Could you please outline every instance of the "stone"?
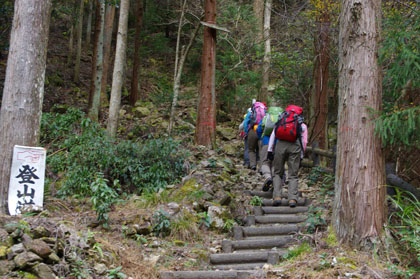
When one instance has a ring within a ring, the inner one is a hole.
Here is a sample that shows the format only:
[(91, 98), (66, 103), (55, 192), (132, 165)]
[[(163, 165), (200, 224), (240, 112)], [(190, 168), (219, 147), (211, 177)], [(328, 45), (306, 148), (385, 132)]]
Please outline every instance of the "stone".
[(209, 206), (208, 211), (208, 215), (210, 218), (212, 226), (219, 229), (223, 228), (224, 224), (223, 220), (220, 217), (225, 210), (224, 208), (212, 205), (213, 206)]
[(9, 234), (13, 233), (13, 232), (21, 227), (21, 224), (17, 223), (9, 223), (4, 226), (4, 228)]
[(151, 225), (140, 225), (136, 224), (132, 226), (136, 229), (137, 234), (144, 235), (149, 235), (152, 231), (152, 229)]
[(33, 268), (34, 273), (40, 278), (45, 279), (56, 279), (56, 277), (54, 273), (49, 266), (44, 263), (40, 263), (36, 265)]
[(8, 249), (8, 247), (6, 246), (0, 246), (0, 259), (5, 259), (7, 255)]
[(7, 231), (1, 228), (0, 229), (0, 245), (5, 245), (5, 246), (9, 245), (10, 241), (9, 240), (9, 235)]
[(25, 246), (27, 250), (31, 251), (43, 258), (49, 258), (47, 257), (51, 254), (52, 250), (47, 243), (40, 239), (36, 239), (24, 243)]
[(233, 129), (228, 127), (217, 126), (216, 129), (217, 134), (221, 136), (224, 139), (229, 141), (235, 139), (236, 137), (236, 130)]
[(104, 275), (108, 269), (106, 265), (101, 263), (96, 263), (94, 266), (94, 268), (95, 272), (99, 275)]
[(42, 260), (43, 259), (36, 254), (32, 252), (24, 252), (22, 253), (17, 255), (14, 259), (14, 261), (17, 267), (20, 268), (24, 268), (29, 265), (29, 266), (33, 265), (38, 262), (41, 262)]
[(13, 261), (3, 260), (1, 261), (0, 262), (0, 276), (6, 275), (7, 274), (12, 271), (15, 267), (15, 263)]
[(147, 107), (136, 107), (134, 112), (137, 113), (135, 114), (141, 117), (144, 117), (150, 115), (151, 112), (150, 111)]
[(222, 147), (222, 149), (225, 154), (233, 156), (233, 155), (237, 155), (238, 153), (238, 149), (236, 144), (235, 144), (227, 143), (229, 144), (224, 144)]
[(13, 245), (10, 249), (9, 253), (8, 254), (8, 259), (13, 259), (16, 255), (24, 252), (25, 250), (23, 243), (18, 243), (20, 244)]
[(32, 232), (35, 239), (45, 237), (49, 237), (51, 233), (51, 232), (46, 229), (46, 228), (42, 226), (39, 226), (32, 230), (34, 231)]
[(48, 257), (48, 260), (47, 261), (51, 263), (56, 263), (60, 262), (60, 259), (56, 253), (52, 252)]

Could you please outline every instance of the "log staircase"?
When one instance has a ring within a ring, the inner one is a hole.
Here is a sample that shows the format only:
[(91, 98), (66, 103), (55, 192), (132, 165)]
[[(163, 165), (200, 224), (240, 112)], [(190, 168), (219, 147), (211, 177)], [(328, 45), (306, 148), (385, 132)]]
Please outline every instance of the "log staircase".
[(288, 246), (296, 243), (296, 239), (292, 235), (299, 231), (304, 225), (307, 215), (308, 207), (311, 201), (303, 198), (299, 199), (295, 208), (289, 208), (287, 199), (283, 197), (281, 205), (274, 208), (272, 198), (272, 192), (247, 191), (246, 193), (252, 196), (257, 196), (262, 198), (262, 205), (253, 207), (253, 215), (249, 215), (245, 217), (245, 226), (238, 226), (233, 228), (233, 240), (222, 240), (222, 253), (213, 254), (209, 255), (210, 267), (211, 270), (201, 271), (180, 271), (160, 272), (160, 279), (223, 279), (235, 278), (240, 279), (263, 278), (267, 278), (267, 270), (262, 268), (267, 264), (275, 265), (286, 252)]

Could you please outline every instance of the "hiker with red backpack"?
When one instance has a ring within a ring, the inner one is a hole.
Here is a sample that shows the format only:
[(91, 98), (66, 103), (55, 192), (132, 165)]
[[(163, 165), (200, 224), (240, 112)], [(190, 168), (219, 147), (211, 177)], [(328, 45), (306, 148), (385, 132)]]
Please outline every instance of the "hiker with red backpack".
[(298, 172), (303, 154), (307, 144), (307, 126), (303, 122), (303, 108), (293, 105), (289, 105), (283, 113), (279, 117), (275, 127), (271, 134), (268, 149), (267, 158), (273, 161), (274, 166), (273, 183), (273, 205), (277, 206), (281, 204), (281, 192), (283, 184), (280, 176), (284, 173), (284, 167), (286, 160), (288, 165), (288, 203), (290, 207), (296, 207), (298, 196)]
[(251, 112), (248, 112), (244, 122), (244, 130), (247, 138), (248, 148), (248, 152), (250, 163), (250, 167), (252, 170), (256, 170), (257, 160), (257, 154), (258, 150), (259, 140), (258, 136), (256, 132), (258, 125), (264, 117), (266, 112), (266, 108), (265, 103), (257, 102), (253, 98), (253, 104), (251, 108)]

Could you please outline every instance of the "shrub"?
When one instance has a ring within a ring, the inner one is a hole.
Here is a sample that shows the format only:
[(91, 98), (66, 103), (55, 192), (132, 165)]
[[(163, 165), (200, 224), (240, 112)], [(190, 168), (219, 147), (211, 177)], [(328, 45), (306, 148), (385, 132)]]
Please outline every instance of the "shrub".
[[(157, 191), (178, 180), (184, 173), (183, 165), (186, 154), (185, 150), (181, 148), (179, 143), (170, 138), (164, 139), (150, 139), (143, 142), (135, 142), (126, 140), (110, 139), (97, 123), (85, 118), (83, 113), (74, 109), (69, 109), (65, 115), (53, 114), (45, 114), (42, 123), (43, 140), (49, 142), (50, 146), (58, 150), (48, 156), (47, 164), (49, 169), (53, 174), (64, 173), (65, 177), (58, 194), (62, 196), (92, 196), (91, 182), (95, 180), (98, 173), (102, 173), (110, 187), (117, 191), (134, 192)], [(121, 189), (112, 187), (122, 184)], [(114, 184), (117, 179), (121, 184)]]

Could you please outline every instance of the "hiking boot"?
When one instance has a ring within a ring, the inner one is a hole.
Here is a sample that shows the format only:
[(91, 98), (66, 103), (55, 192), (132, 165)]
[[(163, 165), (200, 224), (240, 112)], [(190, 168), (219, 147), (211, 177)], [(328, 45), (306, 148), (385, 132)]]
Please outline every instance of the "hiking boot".
[(296, 202), (297, 204), (296, 200), (293, 200), (293, 199), (288, 202), (288, 203), (291, 208), (292, 208), (296, 207)]
[(273, 206), (280, 206), (281, 204), (281, 198), (274, 198), (273, 202)]
[(262, 190), (265, 192), (267, 192), (269, 189), (273, 181), (271, 177), (270, 177), (266, 179), (263, 185)]
[(256, 166), (252, 166), (251, 169), (251, 170), (256, 171)]

